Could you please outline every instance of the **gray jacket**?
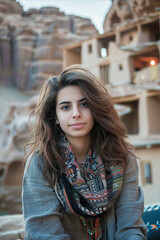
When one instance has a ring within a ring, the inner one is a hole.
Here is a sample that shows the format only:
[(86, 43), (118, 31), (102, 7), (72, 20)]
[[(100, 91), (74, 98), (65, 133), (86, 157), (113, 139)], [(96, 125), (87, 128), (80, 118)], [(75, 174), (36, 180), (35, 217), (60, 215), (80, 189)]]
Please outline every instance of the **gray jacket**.
[[(86, 227), (81, 225), (79, 217), (65, 212), (56, 195), (53, 188), (48, 187), (42, 176), (42, 172), (43, 160), (36, 154), (31, 161), (28, 159), (26, 164), (23, 181), (23, 189), (22, 193), (23, 209), (25, 225), (25, 240), (87, 240), (87, 234)], [(101, 220), (101, 224), (103, 231), (103, 236), (102, 240), (146, 240), (146, 227), (141, 217), (143, 213), (143, 194), (141, 189), (138, 185), (138, 169), (136, 160), (134, 157), (130, 156), (126, 167), (122, 190), (119, 197), (114, 206), (105, 214)], [(28, 167), (29, 161), (30, 162), (29, 169)]]

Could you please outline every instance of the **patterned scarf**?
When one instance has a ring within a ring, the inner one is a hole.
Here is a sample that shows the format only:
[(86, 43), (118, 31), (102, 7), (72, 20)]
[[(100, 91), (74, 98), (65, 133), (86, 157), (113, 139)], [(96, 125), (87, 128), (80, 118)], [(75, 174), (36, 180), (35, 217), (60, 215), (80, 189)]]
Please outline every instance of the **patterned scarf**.
[(65, 162), (66, 167), (64, 174), (60, 178), (58, 182), (55, 186), (55, 191), (58, 198), (62, 204), (66, 212), (81, 216), (82, 217), (99, 217), (111, 207), (119, 195), (122, 187), (123, 178), (124, 170), (122, 166), (118, 165), (112, 166), (105, 172), (103, 163), (98, 153), (89, 149), (88, 153), (86, 157), (85, 172), (82, 178), (81, 170), (77, 162), (73, 153), (72, 148), (68, 141), (66, 140), (65, 136), (61, 136), (60, 141), (60, 146), (61, 154)]

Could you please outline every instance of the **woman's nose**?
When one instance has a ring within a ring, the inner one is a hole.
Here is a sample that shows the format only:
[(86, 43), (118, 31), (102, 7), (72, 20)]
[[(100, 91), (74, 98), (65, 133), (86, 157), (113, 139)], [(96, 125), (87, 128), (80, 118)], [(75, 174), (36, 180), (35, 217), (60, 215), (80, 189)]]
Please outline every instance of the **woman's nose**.
[(73, 112), (72, 117), (75, 118), (79, 118), (81, 115), (80, 109), (78, 107), (74, 107), (73, 110)]

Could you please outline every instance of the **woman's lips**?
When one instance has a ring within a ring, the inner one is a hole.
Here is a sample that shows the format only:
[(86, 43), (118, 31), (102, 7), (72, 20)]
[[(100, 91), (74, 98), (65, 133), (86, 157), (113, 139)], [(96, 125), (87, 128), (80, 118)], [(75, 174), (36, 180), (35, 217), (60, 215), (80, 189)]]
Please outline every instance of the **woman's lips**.
[(80, 129), (86, 124), (84, 123), (74, 123), (76, 124), (72, 124), (69, 126), (75, 129)]

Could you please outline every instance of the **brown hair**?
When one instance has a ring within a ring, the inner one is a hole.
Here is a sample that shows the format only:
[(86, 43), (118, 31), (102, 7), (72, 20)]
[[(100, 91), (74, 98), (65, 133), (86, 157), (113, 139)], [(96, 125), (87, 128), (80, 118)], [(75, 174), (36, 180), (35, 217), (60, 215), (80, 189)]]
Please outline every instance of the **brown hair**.
[[(101, 81), (96, 78), (90, 71), (78, 65), (72, 65), (63, 71), (58, 77), (54, 77), (45, 82), (40, 92), (39, 99), (34, 114), (36, 114), (36, 120), (35, 127), (33, 130), (33, 137), (31, 141), (28, 145), (30, 146), (30, 150), (27, 156), (34, 154), (37, 150), (39, 155), (43, 155), (44, 162), (43, 177), (53, 186), (58, 177), (64, 171), (64, 161), (60, 154), (59, 148), (57, 143), (61, 132), (60, 126), (56, 124), (56, 101), (59, 90), (69, 85), (78, 85), (83, 93), (94, 118), (94, 125), (91, 133), (93, 146), (99, 153), (104, 163), (105, 167), (115, 163), (121, 163), (124, 167), (127, 161), (128, 154), (132, 152), (132, 147), (126, 140), (126, 129), (122, 123), (113, 105), (112, 100), (106, 88)], [(54, 180), (52, 177), (52, 173), (54, 173)]]

